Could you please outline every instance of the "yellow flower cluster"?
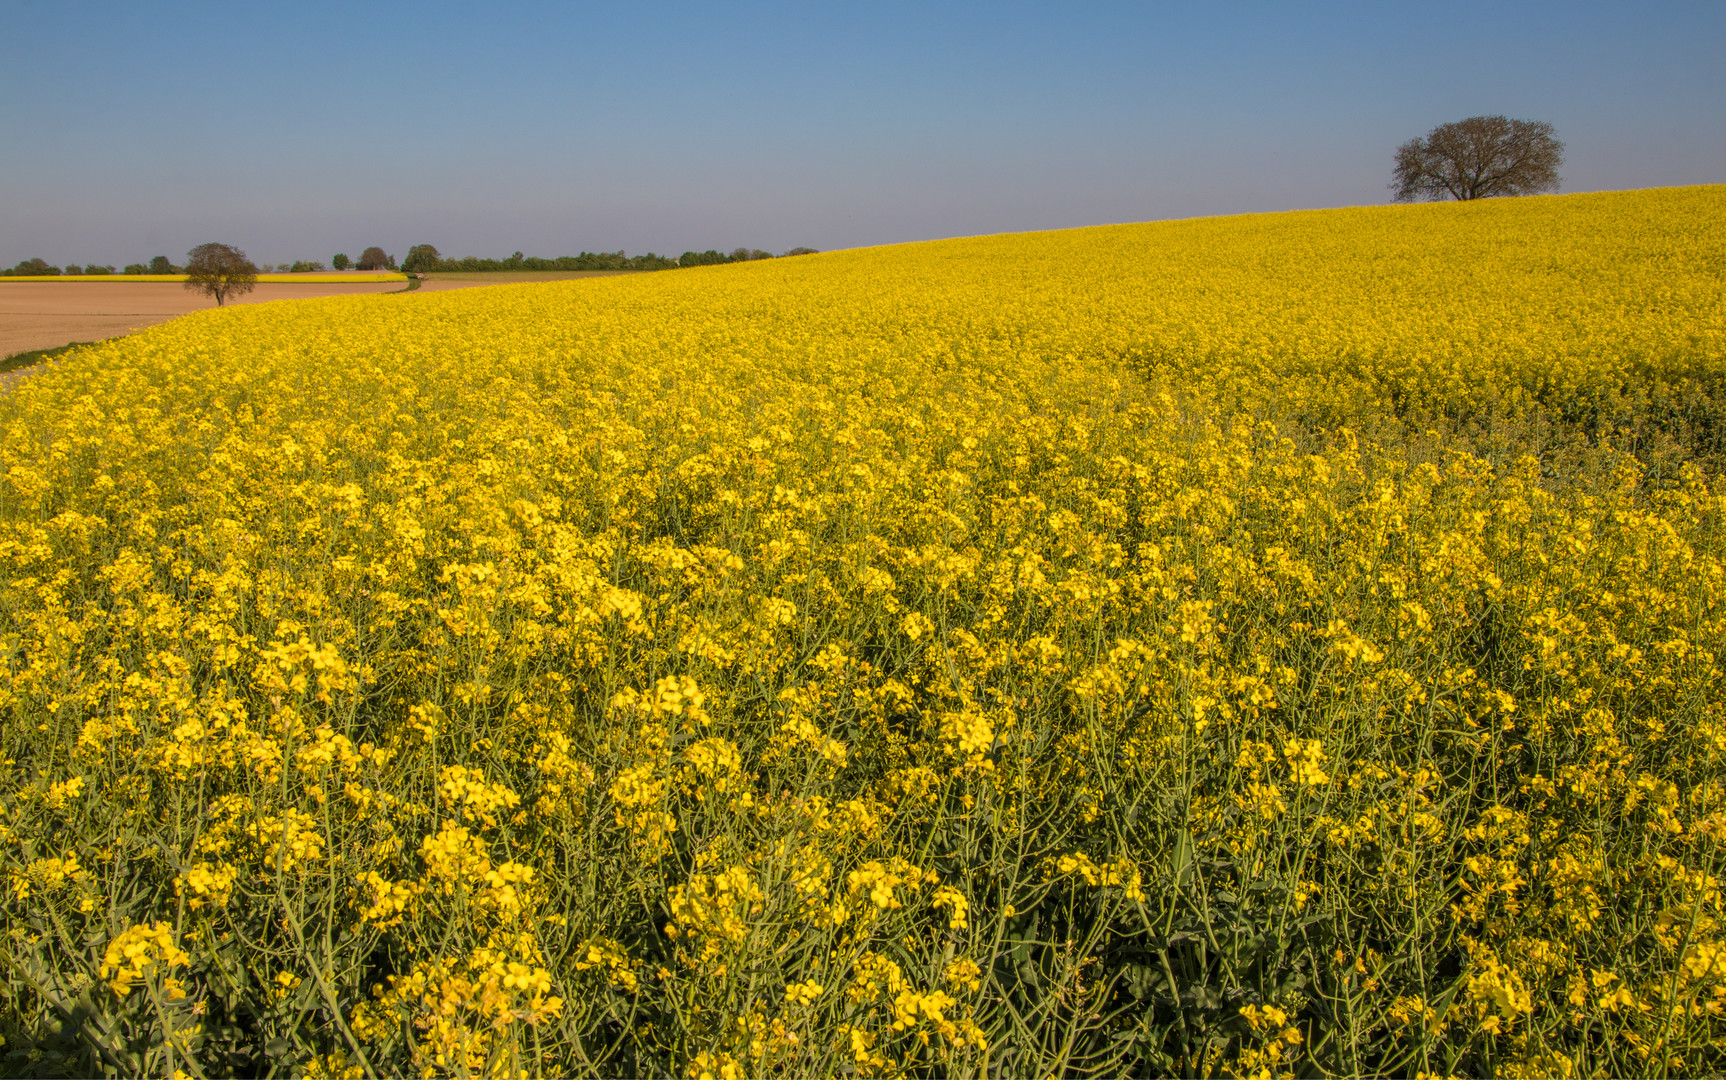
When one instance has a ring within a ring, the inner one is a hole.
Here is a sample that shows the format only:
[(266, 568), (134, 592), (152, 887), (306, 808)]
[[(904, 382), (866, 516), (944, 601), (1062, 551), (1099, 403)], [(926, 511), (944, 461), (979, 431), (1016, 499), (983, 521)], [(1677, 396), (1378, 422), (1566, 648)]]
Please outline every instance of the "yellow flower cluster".
[(1726, 1072), (1726, 487), (1726, 189), (1715, 187), (1227, 218), (959, 240), (584, 281), (219, 308), (71, 354), (0, 396), (0, 833), (9, 1069), (21, 1073), (404, 1075), (1625, 1075)]
[(146, 925), (130, 926), (108, 942), (98, 974), (121, 996), (128, 994), (135, 983), (186, 964), (190, 957), (176, 942), (172, 927), (163, 921)]

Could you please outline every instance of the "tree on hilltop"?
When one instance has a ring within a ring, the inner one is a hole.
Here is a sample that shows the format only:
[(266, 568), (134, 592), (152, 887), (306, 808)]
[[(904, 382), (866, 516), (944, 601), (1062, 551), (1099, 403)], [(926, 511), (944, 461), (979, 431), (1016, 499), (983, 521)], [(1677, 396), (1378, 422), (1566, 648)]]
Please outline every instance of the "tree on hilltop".
[(1396, 201), (1455, 199), (1459, 200), (1524, 195), (1559, 189), (1558, 169), (1563, 163), (1563, 143), (1555, 139), (1551, 123), (1511, 119), (1496, 115), (1475, 117), (1435, 127), (1426, 137), (1413, 139), (1398, 147), (1392, 187)]
[(230, 245), (215, 243), (206, 243), (193, 248), (187, 255), (185, 288), (200, 292), (215, 299), (220, 308), (230, 296), (243, 294), (252, 290), (256, 282), (258, 269), (243, 252)]

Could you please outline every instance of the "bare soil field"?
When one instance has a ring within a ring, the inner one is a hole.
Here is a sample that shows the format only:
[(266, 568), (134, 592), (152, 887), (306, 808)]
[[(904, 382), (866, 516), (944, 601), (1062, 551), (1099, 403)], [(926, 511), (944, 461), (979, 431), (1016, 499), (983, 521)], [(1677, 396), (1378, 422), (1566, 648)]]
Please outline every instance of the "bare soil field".
[[(176, 283), (64, 282), (0, 282), (0, 358), (31, 350), (57, 347), (73, 341), (94, 341), (119, 335), (217, 305), (211, 300)], [(401, 282), (354, 283), (258, 284), (253, 291), (229, 303), (261, 303), (275, 300), (400, 291), (405, 287)]]
[[(96, 341), (120, 335), (216, 305), (211, 300), (176, 283), (144, 282), (0, 282), (0, 359), (26, 351), (53, 348), (75, 341)], [(608, 276), (640, 271), (522, 271), (474, 273), (435, 273), (420, 283), (418, 292)], [(229, 303), (262, 303), (276, 300), (405, 291), (402, 281), (351, 283), (259, 283), (253, 291)]]

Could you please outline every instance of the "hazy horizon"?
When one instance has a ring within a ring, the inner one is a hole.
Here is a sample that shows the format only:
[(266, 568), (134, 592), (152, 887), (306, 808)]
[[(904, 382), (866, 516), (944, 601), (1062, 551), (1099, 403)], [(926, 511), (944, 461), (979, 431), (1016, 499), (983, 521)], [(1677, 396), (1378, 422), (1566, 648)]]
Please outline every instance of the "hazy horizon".
[(957, 236), (1225, 214), (1386, 203), (1394, 147), (1440, 123), (1485, 112), (1550, 121), (1567, 145), (1564, 193), (1726, 182), (1726, 4), (1459, 5), (1439, 14), (1359, 5), (1206, 7), (985, 5), (828, 7), (753, 4), (721, 12), (691, 5), (623, 10), (534, 4), (501, 11), (449, 3), (276, 8), (81, 6), (19, 1), (0, 7), (0, 52), (13, 86), (0, 101), (0, 266), (39, 256), (56, 265), (136, 262), (218, 239), (271, 263), (433, 243), (447, 256), (568, 255), (579, 251), (840, 248)]

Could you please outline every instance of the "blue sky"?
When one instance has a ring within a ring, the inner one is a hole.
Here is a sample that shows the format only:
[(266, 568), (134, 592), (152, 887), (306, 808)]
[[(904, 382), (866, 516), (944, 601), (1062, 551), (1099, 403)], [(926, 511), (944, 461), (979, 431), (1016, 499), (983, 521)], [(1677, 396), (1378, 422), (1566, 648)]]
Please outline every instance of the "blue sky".
[(0, 265), (39, 255), (51, 262), (129, 262), (219, 239), (272, 262), (431, 242), (445, 253), (490, 255), (805, 246), (829, 249), (938, 237), (1228, 213), (1385, 202), (1394, 147), (1440, 123), (1486, 112), (1551, 121), (1567, 145), (1567, 192), (1726, 181), (1726, 2), (1640, 3), (825, 4), (537, 3), (81, 3), (76, 0), (0, 0)]

